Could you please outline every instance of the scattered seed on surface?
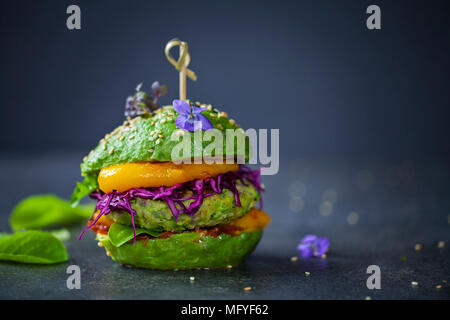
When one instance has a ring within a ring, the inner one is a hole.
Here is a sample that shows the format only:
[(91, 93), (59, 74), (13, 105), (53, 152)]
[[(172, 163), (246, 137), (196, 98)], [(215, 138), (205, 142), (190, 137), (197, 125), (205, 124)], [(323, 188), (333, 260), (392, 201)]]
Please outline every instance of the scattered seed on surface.
[(439, 247), (437, 248), (444, 248), (445, 246), (445, 242), (443, 241), (439, 241), (437, 246)]
[(154, 151), (154, 149), (149, 149), (149, 151), (148, 149), (149, 153), (153, 153)]
[(306, 271), (305, 274), (305, 275), (309, 276), (310, 274), (311, 273)]
[(413, 286), (418, 286), (418, 282), (414, 281), (412, 281), (411, 284)]
[(324, 253), (321, 257), (322, 259), (326, 259), (327, 257), (326, 253), (325, 255)]
[(252, 289), (252, 287), (248, 286), (249, 287), (245, 287), (244, 290), (245, 291), (251, 291)]
[(365, 299), (366, 300), (371, 300), (371, 297), (370, 296), (366, 296)]
[(298, 260), (298, 257), (294, 256), (292, 258), (291, 256), (291, 261), (294, 262)]
[(228, 265), (227, 268), (230, 269), (234, 267), (232, 265)]
[(414, 249), (416, 251), (420, 251), (422, 249), (422, 245), (418, 243), (419, 244), (415, 244)]
[(437, 284), (436, 289), (441, 289), (442, 287), (442, 285), (438, 285)]
[(160, 143), (160, 139), (157, 139), (155, 143), (158, 145)]
[(193, 276), (191, 276), (190, 279), (190, 281), (195, 281), (195, 277)]
[(185, 134), (185, 131), (180, 129), (181, 130), (177, 130), (177, 135), (182, 136), (186, 135)]

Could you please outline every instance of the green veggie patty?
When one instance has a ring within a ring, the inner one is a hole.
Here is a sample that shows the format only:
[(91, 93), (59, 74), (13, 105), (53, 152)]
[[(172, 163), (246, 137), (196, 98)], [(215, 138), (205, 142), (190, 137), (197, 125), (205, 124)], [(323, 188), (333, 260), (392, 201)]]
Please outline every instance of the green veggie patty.
[[(241, 207), (236, 206), (234, 194), (225, 188), (221, 194), (215, 194), (204, 199), (201, 207), (194, 215), (180, 214), (176, 221), (168, 205), (163, 200), (152, 200), (141, 198), (137, 198), (130, 201), (131, 207), (138, 213), (134, 218), (136, 226), (146, 229), (160, 231), (176, 231), (191, 230), (197, 227), (209, 227), (221, 224), (225, 224), (246, 214), (251, 208), (255, 206), (259, 198), (257, 190), (251, 185), (245, 185), (238, 181), (236, 185), (239, 192)], [(129, 213), (125, 211), (118, 211), (114, 210), (107, 216), (117, 222), (126, 225), (131, 225), (131, 217)], [(183, 203), (187, 206), (194, 200), (188, 200)]]

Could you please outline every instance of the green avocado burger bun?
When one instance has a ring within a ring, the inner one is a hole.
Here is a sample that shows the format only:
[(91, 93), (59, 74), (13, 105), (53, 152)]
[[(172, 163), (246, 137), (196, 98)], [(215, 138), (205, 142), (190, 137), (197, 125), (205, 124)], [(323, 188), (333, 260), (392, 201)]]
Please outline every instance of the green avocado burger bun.
[[(138, 88), (135, 95), (127, 99), (126, 112), (127, 118), (125, 122), (103, 138), (95, 148), (83, 160), (80, 171), (85, 180), (77, 184), (71, 201), (75, 206), (82, 198), (88, 195), (97, 201), (96, 209), (85, 230), (90, 229), (97, 234), (98, 245), (105, 248), (108, 256), (120, 264), (143, 268), (173, 270), (228, 267), (240, 264), (253, 252), (262, 234), (262, 230), (271, 221), (267, 214), (256, 208), (263, 190), (258, 170), (253, 170), (243, 165), (234, 164), (202, 163), (179, 164), (173, 162), (186, 159), (173, 155), (172, 151), (178, 142), (168, 138), (175, 134), (187, 137), (191, 136), (191, 154), (201, 153), (208, 145), (208, 140), (198, 144), (193, 137), (199, 129), (203, 135), (207, 130), (203, 128), (192, 130), (190, 120), (197, 117), (208, 130), (215, 129), (225, 136), (227, 129), (239, 130), (240, 134), (245, 134), (226, 113), (207, 105), (174, 99), (173, 105), (158, 107), (153, 98)], [(223, 138), (224, 154), (235, 159), (249, 159), (248, 137), (245, 137), (246, 147), (242, 149), (235, 147), (230, 155)], [(123, 174), (131, 171), (133, 175)]]

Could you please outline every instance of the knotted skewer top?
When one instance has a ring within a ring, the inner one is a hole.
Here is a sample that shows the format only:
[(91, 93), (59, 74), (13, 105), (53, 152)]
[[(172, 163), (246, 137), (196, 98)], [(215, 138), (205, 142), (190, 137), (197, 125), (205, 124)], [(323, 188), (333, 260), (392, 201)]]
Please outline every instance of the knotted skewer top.
[[(190, 55), (188, 49), (188, 44), (178, 39), (172, 39), (166, 44), (165, 49), (165, 53), (166, 57), (171, 64), (176, 68), (176, 70), (180, 72), (180, 100), (186, 101), (186, 76), (190, 78), (191, 80), (196, 81), (197, 77), (195, 73), (191, 70), (187, 68), (190, 62)], [(179, 57), (177, 62), (170, 54), (170, 50), (175, 46), (179, 46)]]

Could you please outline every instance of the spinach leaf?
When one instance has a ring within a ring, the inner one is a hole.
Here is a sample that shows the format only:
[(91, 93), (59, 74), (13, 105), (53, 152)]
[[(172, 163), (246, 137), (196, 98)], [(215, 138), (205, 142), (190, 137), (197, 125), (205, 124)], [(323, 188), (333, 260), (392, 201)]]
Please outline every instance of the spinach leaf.
[(73, 193), (71, 197), (70, 204), (71, 202), (72, 207), (76, 207), (83, 198), (88, 195), (94, 191), (98, 188), (98, 184), (97, 177), (95, 176), (86, 176), (83, 182), (77, 182), (77, 184)]
[(50, 264), (64, 262), (68, 260), (68, 254), (62, 242), (51, 234), (43, 231), (29, 231), (25, 232), (20, 232), (4, 237), (0, 237), (0, 260), (12, 261), (25, 263)]
[[(109, 239), (114, 246), (119, 247), (132, 239), (134, 235), (133, 232), (133, 227), (124, 225), (117, 223), (115, 223), (110, 226), (108, 234)], [(157, 231), (139, 228), (135, 228), (136, 232), (136, 235), (144, 234), (148, 234), (154, 237), (159, 237), (162, 233)]]
[(57, 225), (65, 225), (86, 220), (91, 216), (94, 210), (94, 205), (84, 205), (72, 208), (68, 202), (54, 195), (48, 194), (46, 195), (34, 195), (26, 198), (16, 205), (10, 217), (10, 222), (11, 228), (15, 231), (19, 231), (23, 229), (39, 229)]

